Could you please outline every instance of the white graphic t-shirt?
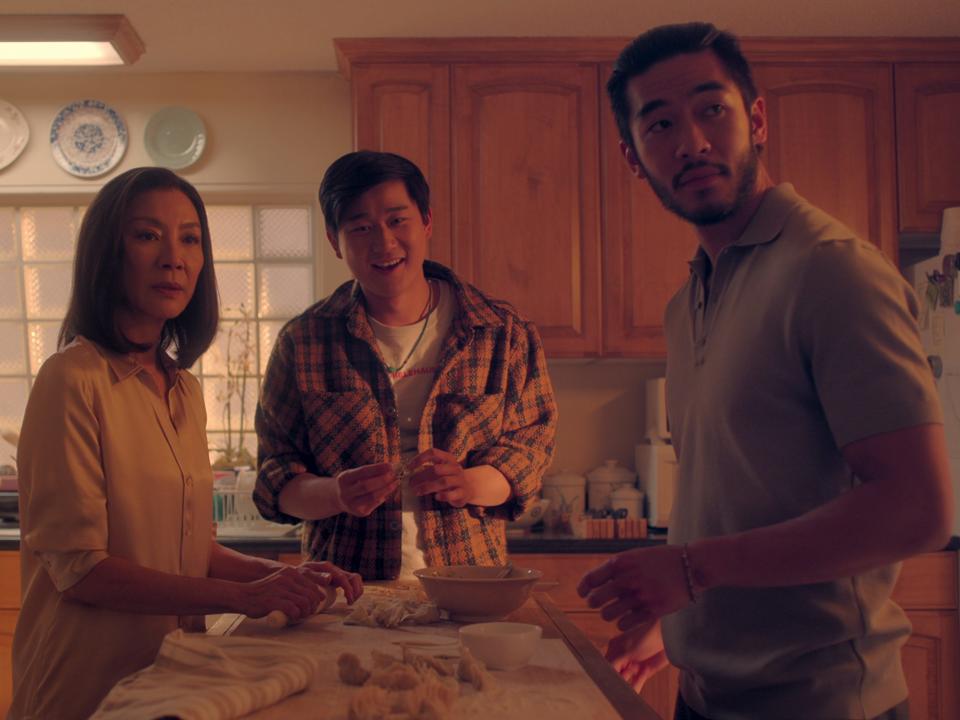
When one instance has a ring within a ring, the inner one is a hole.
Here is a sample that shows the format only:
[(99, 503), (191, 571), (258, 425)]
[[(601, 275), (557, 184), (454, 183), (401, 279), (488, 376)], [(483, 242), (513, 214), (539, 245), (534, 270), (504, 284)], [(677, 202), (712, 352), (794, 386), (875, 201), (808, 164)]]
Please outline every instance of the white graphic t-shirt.
[[(373, 333), (385, 362), (391, 367), (403, 366), (395, 372), (388, 371), (395, 397), (398, 414), (402, 460), (406, 463), (418, 453), (417, 445), (421, 416), (436, 375), (440, 369), (440, 358), (444, 340), (450, 330), (455, 310), (455, 301), (448, 283), (435, 279), (430, 279), (432, 291), (436, 299), (433, 310), (426, 319), (406, 326), (387, 326), (368, 316)], [(410, 577), (415, 569), (426, 567), (419, 538), (419, 499), (403, 484), (403, 512), (401, 577)]]

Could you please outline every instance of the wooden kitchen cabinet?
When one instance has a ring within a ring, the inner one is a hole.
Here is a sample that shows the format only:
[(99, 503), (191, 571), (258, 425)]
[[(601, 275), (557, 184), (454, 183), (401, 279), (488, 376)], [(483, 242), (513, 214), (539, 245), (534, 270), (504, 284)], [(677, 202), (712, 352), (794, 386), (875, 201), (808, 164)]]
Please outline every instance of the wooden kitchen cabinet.
[(510, 301), (536, 323), (550, 355), (576, 357), (600, 354), (598, 91), (596, 66), (579, 64), (470, 65), (390, 64), (356, 66), (352, 74), (356, 148), (397, 152), (418, 163), (430, 182), (435, 229), (429, 255), (494, 297)]
[[(906, 612), (913, 626), (913, 632), (902, 651), (902, 659), (910, 693), (910, 712), (912, 720), (960, 720), (960, 626), (960, 611), (958, 607), (958, 552), (938, 552), (917, 556), (905, 562), (893, 594), (895, 600)], [(608, 559), (610, 554), (514, 554), (511, 559), (516, 566), (541, 569), (545, 580), (558, 582), (559, 586), (548, 591), (556, 603), (599, 649), (604, 650), (608, 641), (616, 632), (614, 627), (602, 619), (598, 612), (590, 610), (576, 593), (576, 586), (583, 574)], [(664, 718), (672, 718), (680, 672), (671, 665), (647, 682), (641, 695)]]
[(449, 266), (451, 260), (451, 244), (450, 99), (450, 70), (446, 66), (434, 64), (392, 64), (388, 65), (362, 65), (353, 69), (352, 90), (354, 109), (354, 145), (358, 149), (396, 152), (411, 160), (421, 169), (430, 186), (433, 215), (433, 233), (428, 251), (429, 258)]
[[(481, 38), (361, 39), (335, 40), (341, 71), (352, 83), (356, 147), (392, 150), (409, 156), (424, 168), (433, 188), (436, 228), (431, 254), (494, 295), (511, 301), (540, 327), (548, 357), (611, 356), (661, 358), (666, 354), (661, 320), (667, 301), (685, 280), (697, 239), (692, 227), (663, 209), (647, 184), (634, 178), (623, 162), (605, 88), (611, 64), (629, 38)], [(960, 204), (960, 137), (952, 129), (960, 107), (960, 43), (957, 39), (797, 38), (744, 38), (742, 44), (767, 102), (770, 131), (763, 157), (775, 181), (791, 181), (799, 192), (897, 260), (897, 231), (938, 231), (943, 206)]]
[(19, 553), (15, 551), (0, 551), (0, 717), (5, 717), (12, 699), (12, 641), (21, 603)]
[(960, 135), (956, 132), (960, 112), (960, 62), (948, 63), (898, 63), (895, 68), (900, 230), (907, 232), (940, 232), (942, 212), (947, 207), (960, 206)]
[[(694, 226), (665, 209), (647, 182), (639, 180), (632, 174), (619, 148), (620, 136), (605, 93), (601, 113), (602, 198), (603, 214), (602, 237), (603, 332), (602, 353), (607, 356), (645, 357), (657, 358), (666, 356), (666, 345), (663, 330), (663, 316), (668, 302), (689, 276), (688, 262), (694, 255), (698, 242)], [(604, 64), (601, 70), (602, 83), (611, 75), (612, 64)]]
[(774, 182), (790, 182), (803, 197), (843, 222), (860, 237), (876, 244), (896, 263), (897, 243), (893, 68), (890, 63), (837, 63), (827, 64), (758, 62), (753, 64), (755, 84), (767, 103), (768, 141), (762, 155)]
[(581, 64), (530, 64), (511, 66), (491, 64), (453, 66), (453, 132), (454, 202), (453, 267), (463, 277), (495, 297), (509, 300), (536, 324), (546, 346), (554, 356), (582, 356), (599, 354), (600, 323), (599, 302), (599, 225), (598, 86), (596, 66)]

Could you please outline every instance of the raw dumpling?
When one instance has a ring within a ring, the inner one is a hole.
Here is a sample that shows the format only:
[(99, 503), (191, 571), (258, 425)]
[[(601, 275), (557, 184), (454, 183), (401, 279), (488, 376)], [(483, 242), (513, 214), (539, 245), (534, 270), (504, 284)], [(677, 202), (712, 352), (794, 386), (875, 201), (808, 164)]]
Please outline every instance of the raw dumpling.
[(475, 689), (482, 691), (488, 690), (494, 687), (496, 683), (493, 677), (487, 670), (483, 662), (475, 658), (466, 647), (461, 647), (461, 654), (457, 669), (457, 677), (465, 682), (471, 683)]
[(342, 653), (338, 659), (338, 668), (340, 680), (345, 684), (355, 686), (363, 686), (370, 677), (371, 673), (363, 667), (358, 657), (352, 653)]

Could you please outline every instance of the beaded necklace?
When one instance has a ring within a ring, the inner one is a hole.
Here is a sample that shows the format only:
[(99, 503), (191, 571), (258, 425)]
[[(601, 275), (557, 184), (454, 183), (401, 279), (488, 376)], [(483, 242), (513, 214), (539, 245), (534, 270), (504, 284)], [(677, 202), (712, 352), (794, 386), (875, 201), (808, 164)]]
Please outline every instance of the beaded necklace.
[(428, 280), (428, 298), (426, 308), (426, 313), (419, 333), (415, 342), (402, 362), (397, 366), (392, 366), (384, 362), (385, 369), (391, 374), (399, 373), (405, 367), (422, 340), (430, 317), (433, 311), (433, 284)]

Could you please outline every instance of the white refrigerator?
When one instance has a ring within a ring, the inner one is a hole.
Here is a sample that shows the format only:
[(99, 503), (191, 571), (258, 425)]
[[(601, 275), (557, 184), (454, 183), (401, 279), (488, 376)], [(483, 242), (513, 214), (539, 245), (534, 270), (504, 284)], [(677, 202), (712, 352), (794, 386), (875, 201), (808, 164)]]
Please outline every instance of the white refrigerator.
[(934, 372), (943, 410), (954, 491), (954, 511), (953, 534), (960, 534), (960, 278), (957, 273), (960, 268), (960, 206), (944, 210), (940, 240), (940, 250), (936, 257), (919, 262), (907, 269), (906, 276), (911, 279), (921, 305), (920, 330), (922, 342)]

